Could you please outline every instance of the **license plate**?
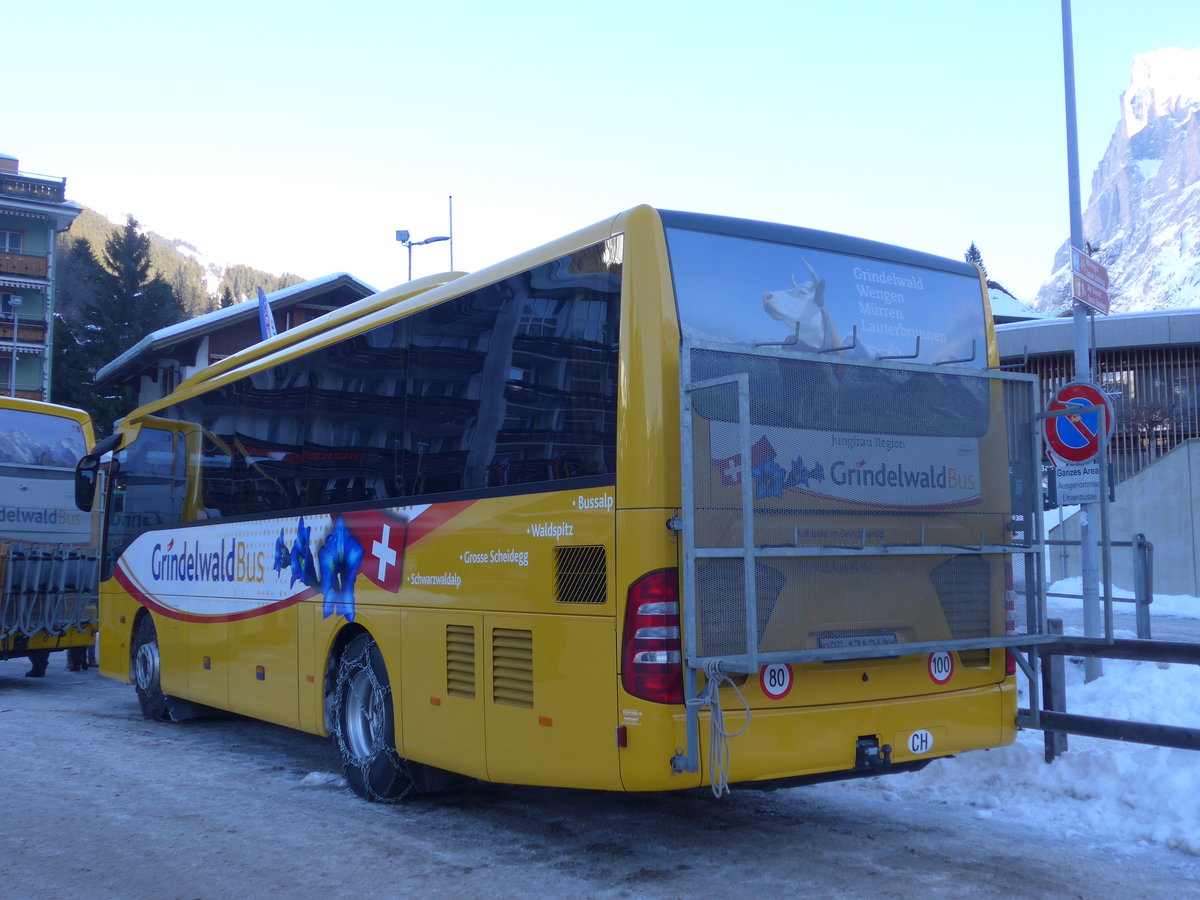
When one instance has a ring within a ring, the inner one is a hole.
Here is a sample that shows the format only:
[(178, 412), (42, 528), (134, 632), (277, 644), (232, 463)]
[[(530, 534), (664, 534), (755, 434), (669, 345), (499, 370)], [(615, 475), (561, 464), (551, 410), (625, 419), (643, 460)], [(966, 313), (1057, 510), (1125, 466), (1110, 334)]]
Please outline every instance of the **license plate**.
[(896, 633), (878, 633), (874, 634), (867, 634), (823, 636), (818, 639), (819, 647), (823, 649), (833, 649), (855, 647), (869, 647), (896, 644), (898, 640)]

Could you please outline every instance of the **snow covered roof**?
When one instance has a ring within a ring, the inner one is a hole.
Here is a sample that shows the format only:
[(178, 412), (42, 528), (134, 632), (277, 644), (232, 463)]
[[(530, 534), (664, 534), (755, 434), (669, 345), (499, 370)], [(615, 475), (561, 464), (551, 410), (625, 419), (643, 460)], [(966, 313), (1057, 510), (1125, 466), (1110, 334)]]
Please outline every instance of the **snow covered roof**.
[[(1200, 344), (1200, 309), (1190, 308), (1095, 316), (1095, 339), (1097, 349), (1108, 349)], [(1074, 346), (1074, 326), (1072, 317), (1054, 317), (997, 325), (996, 332), (1001, 358), (1019, 357), (1025, 352), (1036, 355), (1071, 352)]]
[(993, 319), (997, 324), (1025, 320), (1036, 319), (1044, 317), (1044, 313), (1039, 313), (1004, 289), (993, 282), (989, 282), (989, 297)]
[[(241, 302), (152, 332), (99, 370), (94, 378), (97, 384), (114, 381), (134, 368), (147, 356), (159, 356), (164, 349), (190, 339), (206, 335), (244, 319), (258, 318), (258, 303), (256, 299)], [(345, 288), (358, 295), (355, 300), (377, 292), (374, 288), (344, 272), (340, 272), (304, 282), (266, 294), (267, 300), (273, 311), (320, 298), (330, 292)]]

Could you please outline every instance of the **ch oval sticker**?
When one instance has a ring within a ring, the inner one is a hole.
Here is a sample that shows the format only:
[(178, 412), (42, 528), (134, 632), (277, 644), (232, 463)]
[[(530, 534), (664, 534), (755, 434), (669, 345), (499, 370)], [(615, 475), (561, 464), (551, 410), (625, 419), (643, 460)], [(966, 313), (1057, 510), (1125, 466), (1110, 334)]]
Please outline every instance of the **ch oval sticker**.
[(791, 690), (793, 682), (793, 674), (790, 664), (773, 664), (760, 667), (759, 679), (762, 691), (769, 699), (776, 700), (784, 699)]
[(930, 654), (928, 660), (928, 672), (931, 679), (935, 684), (942, 685), (947, 683), (954, 674), (954, 662), (953, 655), (946, 651), (939, 651)]
[(913, 732), (910, 736), (908, 742), (908, 748), (911, 753), (915, 755), (920, 755), (930, 752), (933, 748), (934, 741), (933, 736), (929, 731), (923, 729)]

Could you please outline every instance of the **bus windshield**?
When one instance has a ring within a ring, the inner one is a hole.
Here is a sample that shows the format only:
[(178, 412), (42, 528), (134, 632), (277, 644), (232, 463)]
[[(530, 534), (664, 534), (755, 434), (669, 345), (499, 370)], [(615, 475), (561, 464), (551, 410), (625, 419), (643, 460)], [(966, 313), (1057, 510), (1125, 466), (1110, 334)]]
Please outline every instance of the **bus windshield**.
[(3, 414), (3, 427), (0, 431), (0, 464), (30, 465), (68, 468), (73, 471), (76, 461), (87, 452), (82, 424), (72, 419), (48, 415), (38, 412), (16, 409), (4, 409)]

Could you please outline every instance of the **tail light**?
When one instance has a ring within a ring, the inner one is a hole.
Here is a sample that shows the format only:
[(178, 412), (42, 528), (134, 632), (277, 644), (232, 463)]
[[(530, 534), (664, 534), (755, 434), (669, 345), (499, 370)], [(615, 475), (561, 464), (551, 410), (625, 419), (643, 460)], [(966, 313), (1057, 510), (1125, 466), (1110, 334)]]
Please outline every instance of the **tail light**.
[[(1005, 592), (1005, 632), (1008, 637), (1017, 634), (1016, 611), (1017, 594), (1015, 590), (1012, 557), (1006, 556), (1004, 562)], [(1015, 658), (1011, 649), (1006, 649), (1005, 656), (1005, 676), (1014, 676), (1017, 667)]]
[(622, 686), (627, 693), (644, 700), (661, 703), (683, 703), (683, 679), (678, 574), (676, 569), (665, 569), (646, 574), (631, 585), (627, 595), (622, 650)]

